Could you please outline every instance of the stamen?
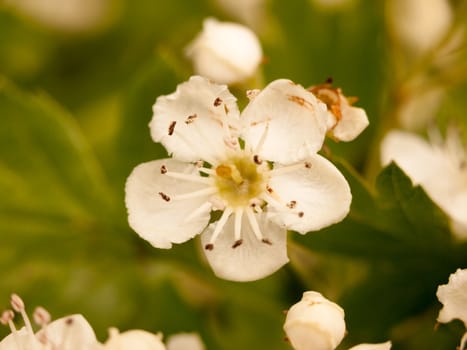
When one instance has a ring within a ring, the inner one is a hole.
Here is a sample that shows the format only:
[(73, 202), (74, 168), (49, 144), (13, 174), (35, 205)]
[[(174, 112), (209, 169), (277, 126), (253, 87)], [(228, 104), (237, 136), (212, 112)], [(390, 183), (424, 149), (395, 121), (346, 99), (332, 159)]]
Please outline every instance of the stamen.
[(263, 241), (261, 242), (269, 245), (272, 245), (272, 243), (269, 239), (265, 238), (264, 238), (260, 241)]
[(299, 211), (301, 212), (298, 212), (298, 216), (301, 218), (304, 216), (304, 212), (303, 211)]
[(33, 318), (36, 324), (43, 327), (48, 324), (51, 320), (51, 316), (50, 316), (49, 312), (42, 307), (36, 307), (33, 314)]
[(221, 98), (217, 97), (214, 101), (213, 104), (215, 107), (220, 106), (222, 104), (223, 100)]
[(185, 121), (185, 125), (186, 123), (187, 125), (193, 123), (195, 119), (199, 118), (198, 117), (196, 113), (195, 114), (188, 116)]
[(8, 325), (8, 323), (14, 319), (14, 312), (11, 310), (4, 310), (0, 318), (0, 323), (4, 325)]
[[(228, 207), (227, 207), (221, 216), (221, 217), (217, 223), (209, 242), (210, 243), (205, 246), (205, 249), (209, 250), (213, 250), (213, 245), (218, 236), (221, 232), (225, 225), (228, 219), (233, 212), (232, 208)], [(211, 249), (207, 246), (212, 245)]]
[(247, 215), (247, 217), (253, 232), (258, 240), (262, 241), (263, 239), (263, 234), (262, 234), (255, 216), (253, 212), (250, 208), (246, 208), (245, 211)]
[(243, 240), (241, 239), (237, 240), (236, 240), (232, 246), (233, 250), (234, 249), (240, 246), (241, 244), (242, 246)]
[(166, 174), (167, 172), (167, 167), (164, 165), (162, 165), (160, 169), (161, 174)]
[[(7, 310), (2, 313), (1, 319), (0, 317), (0, 322), (5, 325), (9, 324), (8, 325), (15, 341), (17, 349), (18, 349), (22, 350), (23, 348), (21, 342), (20, 343), (18, 332), (13, 322), (14, 316), (14, 312), (11, 310)], [(28, 334), (28, 336), (32, 336), (30, 335)]]
[(173, 135), (175, 129), (176, 123), (176, 121), (172, 121), (169, 126), (168, 129), (168, 135), (171, 136)]
[(64, 349), (67, 339), (68, 338), (71, 331), (72, 326), (74, 323), (74, 321), (72, 317), (70, 317), (65, 320), (65, 324), (67, 325), (64, 330), (61, 339), (61, 341), (57, 349)]
[(286, 206), (291, 209), (295, 208), (297, 203), (295, 200), (290, 201), (289, 204), (288, 202)]
[(197, 183), (208, 184), (212, 184), (212, 179), (211, 179), (207, 177), (203, 177), (198, 174), (190, 174), (177, 172), (173, 172), (166, 169), (165, 173), (162, 172), (162, 166), (161, 169), (161, 173), (176, 179), (184, 180)]
[(162, 192), (158, 192), (158, 193), (163, 200), (167, 202), (171, 201), (170, 200), (170, 197), (166, 194)]
[(33, 336), (34, 334), (31, 323), (25, 310), (25, 306), (23, 300), (16, 294), (12, 294), (11, 297), (11, 303), (12, 307), (15, 311), (20, 313), (22, 317), (29, 336)]
[[(293, 200), (288, 203), (283, 203), (280, 199), (277, 199), (266, 193), (261, 194), (261, 198), (274, 208), (279, 213), (284, 213), (297, 214), (301, 219), (304, 215), (304, 213), (305, 212), (296, 210), (296, 208), (297, 202)], [(293, 203), (296, 203), (291, 207), (290, 205)]]
[(254, 155), (253, 157), (254, 163), (256, 163), (258, 165), (262, 164), (262, 160), (260, 159), (258, 155)]
[(198, 216), (206, 210), (212, 207), (212, 203), (208, 201), (208, 202), (203, 203), (202, 205), (197, 208), (191, 213), (186, 217), (184, 218), (183, 222), (185, 223), (192, 220), (193, 219)]
[(281, 175), (298, 170), (304, 167), (309, 169), (310, 167), (311, 169), (311, 163), (309, 162), (303, 162), (305, 163), (299, 162), (301, 163), (296, 163), (291, 165), (273, 169), (268, 171), (269, 176), (276, 176)]
[(262, 91), (259, 89), (253, 89), (251, 90), (247, 90), (246, 93), (247, 98), (251, 101)]
[(269, 131), (269, 121), (266, 121), (266, 125), (262, 135), (256, 147), (253, 152), (255, 154), (259, 154), (263, 146), (266, 139), (267, 135)]
[(234, 237), (235, 241), (239, 241), (241, 237), (241, 229), (243, 213), (244, 212), (243, 208), (237, 208), (235, 211), (234, 233)]
[(203, 189), (183, 194), (177, 195), (172, 196), (172, 200), (176, 201), (179, 200), (183, 200), (190, 199), (203, 196), (207, 196), (213, 194), (217, 192), (217, 188), (215, 187), (208, 187)]

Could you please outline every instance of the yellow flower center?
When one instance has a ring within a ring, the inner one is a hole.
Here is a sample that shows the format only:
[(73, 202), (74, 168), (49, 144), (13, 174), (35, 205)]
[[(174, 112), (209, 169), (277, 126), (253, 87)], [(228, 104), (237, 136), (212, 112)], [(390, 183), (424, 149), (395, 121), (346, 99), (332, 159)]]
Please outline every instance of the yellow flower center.
[(252, 157), (244, 156), (232, 158), (228, 163), (221, 164), (215, 168), (216, 174), (215, 179), (215, 183), (218, 189), (218, 194), (232, 207), (236, 207), (247, 206), (251, 200), (260, 195), (265, 190), (265, 178), (263, 173), (260, 168), (259, 162), (255, 162)]

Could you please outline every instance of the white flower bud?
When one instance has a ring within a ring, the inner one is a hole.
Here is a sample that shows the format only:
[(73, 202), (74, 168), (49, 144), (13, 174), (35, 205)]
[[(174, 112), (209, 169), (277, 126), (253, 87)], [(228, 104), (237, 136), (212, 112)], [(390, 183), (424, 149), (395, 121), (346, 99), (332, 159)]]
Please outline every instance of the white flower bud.
[(109, 331), (109, 338), (105, 344), (103, 349), (108, 350), (132, 349), (145, 350), (166, 350), (165, 346), (162, 341), (162, 334), (153, 334), (149, 332), (141, 330), (131, 330), (121, 333), (115, 328), (111, 328)]
[(365, 344), (360, 344), (349, 349), (350, 350), (390, 350), (392, 345), (390, 341), (386, 341), (388, 342), (375, 344), (371, 344), (363, 343)]
[(288, 312), (286, 320), (284, 325), (284, 329), (291, 344), (295, 350), (334, 350), (342, 340), (346, 332), (344, 317), (344, 310), (338, 305), (325, 298), (318, 292), (308, 291), (303, 294), (302, 300), (291, 307)]
[(202, 31), (187, 48), (186, 53), (188, 57), (192, 59), (196, 73), (219, 83), (229, 84), (243, 81), (252, 76), (255, 72), (262, 59), (262, 50), (259, 41), (253, 31), (243, 25), (227, 22), (220, 22), (212, 18), (208, 18), (204, 22)]
[(169, 337), (167, 341), (167, 350), (205, 350), (205, 347), (200, 337), (197, 333), (179, 333)]

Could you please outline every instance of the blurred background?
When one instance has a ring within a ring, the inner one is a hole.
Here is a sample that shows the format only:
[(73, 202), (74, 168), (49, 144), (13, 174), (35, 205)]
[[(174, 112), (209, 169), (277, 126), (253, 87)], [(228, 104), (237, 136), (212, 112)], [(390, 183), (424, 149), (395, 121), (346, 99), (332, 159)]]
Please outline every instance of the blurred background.
[[(449, 274), (467, 265), (467, 243), (453, 240), (444, 214), (418, 189), (413, 189), (403, 174), (391, 169), (379, 175), (379, 143), (387, 129), (402, 128), (423, 134), (434, 125), (443, 130), (454, 123), (467, 141), (467, 52), (465, 42), (466, 0), (287, 0), (171, 0), (0, 0), (0, 309), (7, 308), (12, 291), (22, 295), (30, 311), (39, 304), (47, 308), (55, 319), (69, 313), (83, 313), (103, 341), (111, 325), (122, 330), (139, 328), (168, 335), (183, 331), (198, 331), (209, 349), (290, 349), (283, 334), (284, 310), (300, 299), (304, 290), (316, 290), (345, 308), (348, 334), (339, 350), (363, 342), (393, 341), (393, 349), (455, 349), (464, 328), (458, 321), (434, 329), (440, 305), (435, 296), (437, 285), (447, 283)], [(303, 236), (289, 234), (289, 254), (291, 262), (274, 275), (257, 282), (235, 283), (217, 279), (203, 258), (199, 241), (193, 240), (166, 251), (154, 249), (129, 228), (124, 203), (124, 183), (136, 164), (166, 156), (164, 148), (150, 140), (148, 125), (156, 97), (173, 92), (178, 84), (193, 74), (191, 63), (185, 56), (185, 48), (201, 29), (205, 17), (242, 23), (256, 31), (264, 51), (263, 63), (254, 79), (230, 88), (244, 106), (246, 89), (260, 88), (276, 78), (288, 78), (306, 87), (324, 82), (330, 76), (346, 95), (359, 97), (356, 105), (365, 109), (371, 124), (357, 140), (349, 143), (326, 142), (326, 155), (338, 165), (351, 184), (354, 199), (349, 218), (325, 230)], [(0, 328), (0, 339), (7, 334), (7, 328)]]

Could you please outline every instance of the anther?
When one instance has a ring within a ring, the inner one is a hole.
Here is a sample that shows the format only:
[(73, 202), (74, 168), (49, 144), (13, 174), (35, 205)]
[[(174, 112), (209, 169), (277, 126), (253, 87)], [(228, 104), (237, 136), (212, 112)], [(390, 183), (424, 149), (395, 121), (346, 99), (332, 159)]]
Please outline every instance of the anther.
[(266, 189), (268, 193), (273, 193), (273, 189), (268, 185), (266, 185)]
[(218, 97), (214, 100), (213, 105), (216, 107), (222, 104), (222, 102), (223, 102), (221, 98)]
[(44, 326), (48, 324), (50, 322), (51, 318), (49, 312), (42, 307), (36, 307), (35, 311), (34, 309), (33, 318), (35, 323), (40, 326)]
[(312, 167), (312, 164), (309, 162), (305, 162), (304, 164), (306, 169), (307, 167), (308, 169)]
[(302, 211), (300, 212), (298, 212), (298, 217), (302, 218), (304, 216), (304, 212)]
[(162, 165), (160, 169), (161, 174), (166, 174), (167, 172), (168, 171), (166, 166), (164, 165)]
[(214, 249), (214, 245), (211, 243), (209, 243), (205, 245), (205, 249), (210, 251)]
[(167, 202), (171, 201), (170, 200), (170, 197), (164, 193), (162, 192), (160, 192), (158, 193), (163, 200)]
[(168, 129), (168, 134), (169, 136), (173, 135), (176, 123), (176, 121), (172, 121), (169, 126)]
[(25, 308), (23, 300), (16, 294), (12, 294), (11, 297), (11, 305), (14, 311), (19, 312), (23, 311)]
[(262, 161), (258, 155), (254, 155), (253, 157), (254, 163), (256, 163), (258, 165), (262, 164)]
[(252, 100), (259, 94), (261, 90), (257, 89), (253, 89), (251, 90), (247, 90), (246, 93), (247, 98), (251, 101)]
[(243, 240), (241, 239), (237, 240), (236, 240), (232, 246), (233, 249), (234, 247), (234, 249), (240, 246), (241, 244), (242, 246)]
[(268, 245), (272, 245), (272, 243), (269, 239), (265, 238), (264, 237), (261, 241), (263, 242), (261, 243), (264, 243)]
[(196, 113), (195, 114), (188, 116), (186, 120), (185, 121), (186, 124), (190, 124), (198, 117)]
[(11, 310), (4, 310), (0, 318), (0, 323), (4, 325), (8, 325), (14, 318), (14, 312)]
[(66, 325), (71, 326), (74, 322), (73, 318), (70, 317), (65, 320)]
[(287, 207), (291, 209), (295, 208), (297, 203), (295, 200), (293, 200), (286, 204)]

